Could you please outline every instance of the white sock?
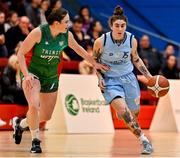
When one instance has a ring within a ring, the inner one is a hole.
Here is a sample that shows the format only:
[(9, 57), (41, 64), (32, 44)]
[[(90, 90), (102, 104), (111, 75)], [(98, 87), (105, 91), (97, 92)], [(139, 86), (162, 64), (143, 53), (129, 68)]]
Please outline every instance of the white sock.
[(23, 129), (24, 128), (28, 127), (27, 118), (26, 118), (22, 120), (21, 119), (20, 125)]
[(30, 129), (31, 134), (32, 138), (32, 140), (36, 138), (39, 139), (39, 128), (38, 128), (34, 130), (32, 130)]
[(139, 139), (141, 142), (145, 141), (149, 142), (149, 141), (145, 135), (143, 133), (139, 138)]

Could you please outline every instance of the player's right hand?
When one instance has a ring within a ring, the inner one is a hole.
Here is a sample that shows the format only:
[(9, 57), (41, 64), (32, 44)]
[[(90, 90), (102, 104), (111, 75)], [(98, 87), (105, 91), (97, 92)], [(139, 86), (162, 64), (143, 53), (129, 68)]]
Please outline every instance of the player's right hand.
[(30, 74), (30, 73), (24, 77), (24, 80), (26, 87), (24, 88), (31, 89), (33, 88), (33, 84), (34, 78), (33, 74)]

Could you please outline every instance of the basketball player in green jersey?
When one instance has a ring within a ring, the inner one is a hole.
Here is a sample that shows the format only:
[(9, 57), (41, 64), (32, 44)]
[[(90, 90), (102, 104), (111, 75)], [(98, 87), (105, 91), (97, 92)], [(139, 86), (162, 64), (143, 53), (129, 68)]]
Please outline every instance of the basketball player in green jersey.
[(21, 120), (15, 116), (13, 119), (14, 138), (16, 144), (20, 144), (22, 136), (23, 129), (29, 126), (32, 138), (32, 146), (30, 151), (33, 153), (41, 153), (42, 151), (40, 146), (39, 133), (39, 122), (46, 121), (50, 119), (56, 102), (58, 85), (58, 76), (57, 72), (58, 64), (60, 60), (60, 56), (63, 49), (67, 46), (71, 47), (76, 52), (82, 57), (91, 63), (95, 68), (104, 71), (110, 70), (108, 67), (97, 63), (80, 45), (78, 45), (73, 36), (68, 30), (69, 16), (68, 11), (62, 8), (62, 9), (53, 10), (47, 18), (48, 24), (41, 25), (33, 30), (32, 31), (23, 42), (18, 52), (18, 59), (22, 73), (22, 86), (29, 105), (29, 108), (25, 119)]

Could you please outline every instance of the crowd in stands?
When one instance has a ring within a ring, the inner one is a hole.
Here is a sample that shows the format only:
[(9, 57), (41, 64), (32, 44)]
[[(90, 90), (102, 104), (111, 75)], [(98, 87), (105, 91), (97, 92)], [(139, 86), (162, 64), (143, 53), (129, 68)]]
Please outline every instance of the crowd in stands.
[[(4, 69), (0, 68), (0, 102), (14, 103), (18, 103), (23, 105), (27, 104), (22, 91), (20, 79), (20, 72), (16, 55), (17, 50), (20, 44), (26, 37), (32, 29), (42, 24), (46, 23), (46, 18), (54, 8), (61, 8), (63, 4), (62, 4), (61, 0), (18, 0), (14, 1), (10, 0), (2, 0), (0, 3), (0, 58), (8, 58), (8, 65)], [(177, 66), (177, 59), (175, 55), (175, 48), (172, 44), (168, 44), (162, 53), (151, 45), (150, 37), (147, 35), (143, 35), (139, 41), (139, 47), (138, 51), (140, 56), (151, 73), (153, 75), (161, 74), (170, 79), (180, 79), (180, 74), (179, 70)], [(93, 55), (92, 49), (94, 41), (103, 34), (103, 27), (100, 21), (92, 17), (90, 9), (88, 6), (82, 6), (79, 11), (75, 17), (71, 17), (70, 30), (74, 36), (77, 42), (86, 49), (89, 54)], [(75, 71), (68, 70), (63, 72), (69, 73), (92, 74), (96, 74), (91, 64), (84, 60), (79, 56), (71, 49), (67, 47), (63, 53), (63, 60), (68, 61), (74, 61), (74, 60), (79, 62), (79, 69)], [(140, 75), (137, 71), (136, 73)]]

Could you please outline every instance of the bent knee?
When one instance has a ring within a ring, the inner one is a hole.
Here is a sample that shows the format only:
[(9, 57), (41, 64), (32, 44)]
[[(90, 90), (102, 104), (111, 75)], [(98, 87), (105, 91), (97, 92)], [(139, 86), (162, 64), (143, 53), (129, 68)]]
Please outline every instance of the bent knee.
[(139, 109), (131, 111), (132, 115), (137, 118), (139, 114)]
[(39, 107), (37, 106), (29, 105), (28, 110), (29, 111), (33, 111), (31, 112), (35, 111), (39, 111)]

